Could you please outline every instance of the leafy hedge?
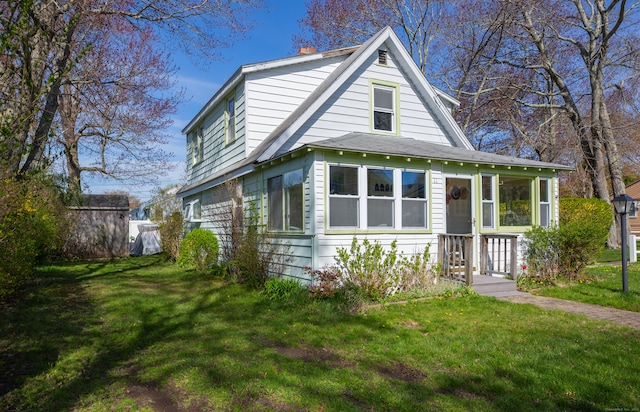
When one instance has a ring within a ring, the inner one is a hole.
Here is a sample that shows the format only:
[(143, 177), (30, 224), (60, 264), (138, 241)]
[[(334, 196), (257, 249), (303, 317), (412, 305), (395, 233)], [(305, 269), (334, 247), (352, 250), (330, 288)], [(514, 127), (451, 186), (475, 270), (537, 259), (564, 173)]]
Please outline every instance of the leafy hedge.
[(613, 212), (610, 204), (603, 199), (562, 198), (559, 203), (560, 213), (559, 225), (546, 228), (536, 227), (525, 233), (525, 256), (530, 274), (550, 280), (554, 279), (559, 275), (563, 275), (569, 278), (575, 278), (581, 275), (584, 269), (604, 248), (613, 219)]

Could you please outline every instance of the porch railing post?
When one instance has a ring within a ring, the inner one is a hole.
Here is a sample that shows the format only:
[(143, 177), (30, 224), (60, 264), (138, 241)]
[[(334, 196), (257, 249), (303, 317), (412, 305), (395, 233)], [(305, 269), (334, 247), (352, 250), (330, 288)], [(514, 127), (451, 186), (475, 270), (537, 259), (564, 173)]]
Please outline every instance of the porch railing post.
[(471, 286), (473, 282), (473, 236), (466, 236), (464, 241), (465, 247), (464, 265), (465, 275), (465, 281), (467, 286)]
[(486, 235), (480, 235), (480, 268), (479, 273), (486, 276), (488, 268), (488, 239)]
[(511, 262), (511, 266), (510, 270), (512, 275), (512, 277), (516, 282), (517, 280), (517, 275), (518, 277), (517, 268), (517, 236), (512, 236), (510, 240), (510, 244), (511, 254), (510, 258)]
[(445, 270), (445, 255), (446, 251), (445, 246), (445, 235), (440, 234), (439, 236), (438, 249), (438, 254), (437, 261), (439, 265), (440, 271), (439, 270), (441, 278), (442, 277), (446, 277)]

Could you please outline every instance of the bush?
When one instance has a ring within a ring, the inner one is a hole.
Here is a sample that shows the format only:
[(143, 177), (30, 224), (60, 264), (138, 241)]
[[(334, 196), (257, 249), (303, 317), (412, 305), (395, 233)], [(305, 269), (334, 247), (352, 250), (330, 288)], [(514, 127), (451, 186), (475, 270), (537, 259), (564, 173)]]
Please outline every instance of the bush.
[(531, 230), (525, 233), (524, 246), (524, 258), (527, 263), (527, 273), (539, 278), (549, 280), (555, 279), (559, 273), (561, 249), (560, 232), (557, 226), (553, 226), (546, 228), (538, 226), (534, 226)]
[(178, 263), (182, 266), (194, 266), (197, 272), (204, 271), (213, 268), (217, 261), (218, 253), (218, 242), (215, 234), (208, 230), (197, 228), (188, 233), (183, 240), (180, 246), (179, 252)]
[(613, 216), (612, 208), (606, 201), (599, 199), (564, 198), (560, 200), (560, 225), (547, 228), (534, 227), (531, 231), (525, 232), (525, 255), (529, 268), (529, 273), (545, 280), (554, 280), (560, 273), (570, 279), (574, 279), (580, 276), (588, 264), (592, 262), (605, 246)]
[(159, 228), (160, 237), (164, 254), (171, 260), (176, 261), (180, 254), (180, 246), (184, 229), (184, 219), (181, 212), (174, 212), (168, 216), (164, 222), (160, 223)]
[(378, 241), (371, 242), (364, 238), (361, 245), (354, 236), (350, 249), (337, 248), (336, 268), (319, 274), (327, 277), (329, 282), (333, 270), (340, 274), (340, 280), (331, 282), (343, 285), (348, 288), (355, 289), (368, 298), (378, 300), (395, 294), (399, 292), (405, 292), (431, 284), (436, 281), (436, 273), (429, 261), (429, 246), (420, 254), (415, 254), (410, 257), (399, 255), (397, 251), (397, 240), (392, 242), (389, 250), (385, 250)]
[(258, 214), (255, 205), (251, 205), (249, 216), (245, 219), (236, 219), (236, 224), (230, 228), (233, 232), (225, 234), (226, 238), (231, 240), (233, 244), (227, 247), (228, 259), (226, 263), (227, 278), (232, 281), (247, 285), (252, 288), (260, 289), (272, 275), (279, 275), (283, 273), (285, 265), (289, 260), (288, 247), (268, 232), (264, 231), (258, 223)]
[(560, 219), (558, 224), (561, 226), (572, 223), (587, 223), (594, 226), (594, 234), (596, 234), (598, 239), (602, 239), (603, 245), (608, 235), (608, 232), (613, 220), (613, 215), (612, 206), (606, 200), (591, 198), (592, 199), (580, 198), (561, 198), (559, 204)]
[(12, 179), (5, 179), (0, 182), (0, 257), (0, 300), (15, 292), (24, 282), (30, 274), (38, 260), (46, 259), (54, 255), (62, 249), (66, 232), (64, 228), (68, 227), (66, 214), (66, 210), (63, 204), (60, 191), (49, 177), (35, 175), (18, 180)]
[(334, 266), (326, 266), (321, 269), (313, 270), (309, 267), (306, 267), (302, 270), (313, 279), (313, 283), (309, 286), (309, 290), (312, 297), (318, 299), (334, 297), (340, 290), (344, 283), (342, 279), (342, 273)]

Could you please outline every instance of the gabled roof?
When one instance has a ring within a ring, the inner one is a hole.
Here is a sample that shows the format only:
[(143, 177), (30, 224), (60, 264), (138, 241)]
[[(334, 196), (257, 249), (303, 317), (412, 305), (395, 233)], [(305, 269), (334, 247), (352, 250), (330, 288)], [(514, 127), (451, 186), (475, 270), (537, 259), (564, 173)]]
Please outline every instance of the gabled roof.
[(565, 170), (570, 170), (574, 168), (558, 164), (525, 159), (449, 146), (408, 138), (362, 133), (351, 133), (340, 137), (307, 144), (304, 148), (326, 149), (360, 153), (376, 154), (444, 161), (452, 161), (488, 165), (497, 165)]
[(211, 99), (207, 102), (187, 125), (182, 130), (182, 134), (188, 134), (207, 114), (211, 110), (234, 88), (244, 79), (247, 74), (259, 72), (288, 66), (298, 64), (349, 54), (356, 50), (361, 46), (352, 46), (324, 52), (301, 55), (261, 62), (240, 66), (234, 73), (218, 90)]
[[(391, 28), (387, 26), (364, 43), (327, 77), (310, 96), (261, 143), (250, 156), (261, 162), (267, 160), (275, 155), (280, 147), (326, 102), (349, 78), (362, 64), (384, 44), (388, 46), (395, 56), (399, 56), (398, 63), (408, 75), (415, 86), (421, 88), (424, 93), (421, 94), (427, 101), (437, 121), (441, 124), (449, 138), (453, 139), (452, 144), (470, 150), (475, 150), (438, 96), (438, 92), (430, 84), (426, 79)], [(456, 100), (449, 99), (453, 104)]]

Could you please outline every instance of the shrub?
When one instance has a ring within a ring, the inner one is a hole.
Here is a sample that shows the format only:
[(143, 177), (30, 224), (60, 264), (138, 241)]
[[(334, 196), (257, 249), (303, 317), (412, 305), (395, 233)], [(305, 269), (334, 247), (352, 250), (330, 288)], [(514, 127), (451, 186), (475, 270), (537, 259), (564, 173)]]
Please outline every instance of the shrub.
[[(549, 280), (555, 279), (559, 273), (561, 249), (560, 234), (557, 226), (546, 227), (535, 226), (530, 231), (525, 232), (524, 247), (524, 258), (527, 263), (529, 273), (536, 277)], [(520, 276), (523, 278), (527, 276)]]
[(611, 224), (613, 220), (613, 212), (611, 206), (603, 199), (562, 198), (560, 202), (560, 229), (559, 233), (560, 243), (560, 272), (569, 278), (575, 278), (581, 275), (586, 266), (593, 261), (605, 246)]
[(310, 294), (314, 298), (332, 298), (338, 293), (343, 285), (342, 277), (342, 273), (338, 270), (336, 266), (326, 266), (321, 269), (313, 270), (309, 267), (306, 267), (302, 270), (313, 279), (313, 283), (309, 287)]
[(587, 266), (598, 254), (604, 248), (613, 216), (611, 207), (605, 200), (597, 199), (563, 198), (560, 202), (560, 225), (547, 228), (534, 227), (531, 231), (525, 232), (525, 255), (529, 267), (529, 271), (532, 275), (545, 280), (553, 280), (560, 274), (572, 279), (579, 277)]
[(184, 219), (181, 212), (174, 212), (168, 216), (164, 222), (160, 223), (159, 227), (160, 239), (162, 244), (163, 252), (168, 258), (174, 261), (178, 259), (180, 252), (180, 246), (184, 229)]
[(257, 289), (262, 288), (266, 281), (273, 275), (279, 275), (283, 273), (285, 265), (289, 260), (288, 246), (282, 243), (274, 236), (263, 230), (262, 226), (258, 224), (258, 214), (255, 205), (251, 204), (249, 214), (244, 220), (240, 220), (243, 226), (239, 228), (235, 226), (229, 227), (234, 233), (226, 233), (225, 237), (233, 242), (231, 246), (226, 248), (228, 255), (226, 265), (228, 279)]
[(608, 232), (613, 220), (613, 213), (611, 205), (603, 199), (571, 198), (561, 198), (559, 204), (560, 219), (558, 224), (561, 226), (571, 223), (588, 223), (594, 226), (594, 232), (599, 234), (598, 238), (603, 239), (602, 244), (607, 239)]
[(188, 233), (184, 238), (180, 246), (178, 264), (185, 266), (194, 266), (198, 272), (210, 269), (216, 264), (218, 252), (218, 242), (216, 236), (209, 230), (197, 228)]
[[(371, 299), (376, 300), (402, 292), (406, 292), (415, 288), (420, 288), (426, 285), (435, 283), (436, 273), (429, 261), (429, 246), (421, 253), (406, 257), (397, 253), (397, 240), (391, 243), (389, 250), (385, 250), (378, 241), (371, 242), (365, 238), (360, 244), (354, 236), (350, 249), (338, 248), (335, 271), (340, 274), (341, 278), (338, 284), (342, 284), (346, 287), (358, 290), (364, 295)], [(332, 275), (328, 271), (325, 275)]]

